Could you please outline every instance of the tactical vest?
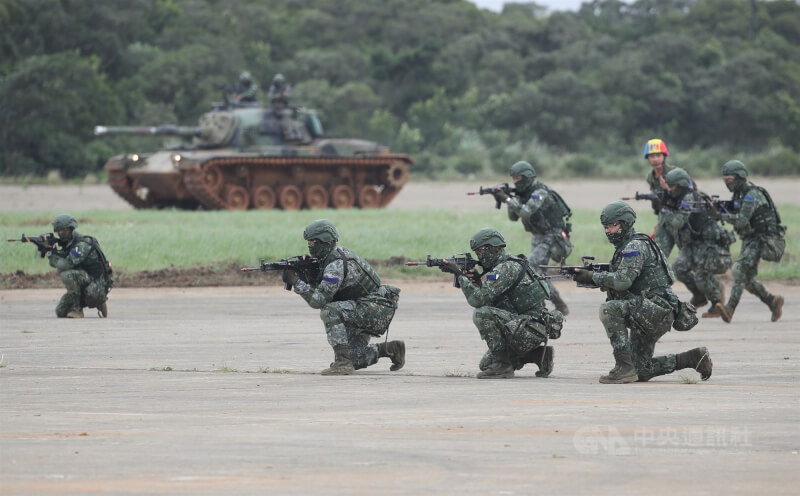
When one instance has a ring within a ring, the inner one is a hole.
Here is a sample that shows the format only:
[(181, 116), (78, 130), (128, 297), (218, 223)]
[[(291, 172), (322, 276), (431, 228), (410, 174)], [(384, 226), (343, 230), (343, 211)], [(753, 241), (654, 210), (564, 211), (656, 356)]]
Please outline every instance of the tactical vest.
[(748, 182), (746, 186), (734, 192), (733, 200), (740, 202), (737, 204), (742, 205), (745, 197), (753, 190), (757, 190), (761, 192), (767, 200), (767, 204), (757, 208), (750, 218), (750, 225), (754, 232), (760, 234), (777, 234), (779, 230), (780, 218), (778, 213), (770, 196), (765, 189)]
[(671, 286), (675, 282), (675, 277), (671, 267), (662, 252), (658, 247), (654, 240), (645, 234), (637, 232), (616, 250), (610, 264), (612, 271), (616, 271), (621, 263), (623, 250), (631, 239), (645, 241), (656, 259), (654, 263), (646, 264), (642, 269), (639, 275), (633, 282), (631, 286), (627, 291), (636, 295), (659, 288), (663, 288)]
[(86, 242), (91, 248), (89, 252), (85, 254), (79, 268), (85, 271), (91, 277), (95, 279), (105, 277), (110, 274), (111, 270), (110, 266), (96, 239), (90, 236), (86, 236), (74, 233), (71, 242), (64, 248), (64, 252), (68, 252), (80, 242)]
[(517, 257), (511, 256), (507, 256), (503, 262), (510, 261), (520, 264), (522, 268), (514, 284), (503, 293), (497, 296), (492, 304), (500, 309), (504, 306), (501, 302), (507, 303), (511, 308), (514, 313), (523, 314), (529, 313), (533, 310), (538, 310), (543, 308), (543, 301), (549, 297), (549, 289), (542, 279), (534, 272), (527, 259), (523, 254)]
[[(341, 301), (354, 300), (365, 296), (377, 290), (381, 286), (381, 281), (379, 276), (368, 262), (348, 249), (343, 247), (335, 247), (323, 262), (322, 267), (327, 267), (331, 263), (338, 259), (343, 261), (343, 271), (342, 282), (338, 290), (333, 296), (333, 301)], [(356, 281), (348, 281), (348, 262), (354, 262), (361, 270), (361, 275)], [(324, 268), (320, 274), (317, 283), (321, 282), (323, 276)]]
[(566, 220), (571, 217), (572, 212), (563, 199), (559, 194), (547, 186), (540, 182), (534, 182), (526, 192), (516, 194), (522, 202), (526, 202), (531, 199), (531, 194), (538, 189), (543, 189), (548, 192), (548, 197), (537, 211), (527, 219), (522, 219), (526, 229), (528, 232), (543, 233), (548, 233), (558, 229), (563, 230), (566, 228)]

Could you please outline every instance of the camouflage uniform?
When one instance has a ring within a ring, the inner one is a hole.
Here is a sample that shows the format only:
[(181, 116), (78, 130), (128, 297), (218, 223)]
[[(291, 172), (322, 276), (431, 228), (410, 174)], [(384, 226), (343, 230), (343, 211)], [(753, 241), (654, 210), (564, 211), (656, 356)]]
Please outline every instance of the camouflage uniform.
[(330, 221), (322, 219), (307, 226), (304, 236), (307, 240), (319, 240), (320, 232), (324, 243), (309, 244), (311, 255), (320, 258), (320, 272), (315, 281), (293, 281), (295, 290), (312, 308), (319, 309), (329, 343), (336, 354), (335, 363), (322, 374), (345, 374), (354, 369), (365, 368), (377, 362), (380, 357), (391, 357), (393, 362), (392, 370), (399, 370), (404, 364), (405, 347), (402, 341), (374, 344), (369, 344), (370, 337), (383, 335), (388, 329), (397, 308), (400, 290), (395, 287), (381, 284), (380, 277), (367, 261), (347, 248), (336, 246), (338, 235)]
[[(590, 275), (592, 282), (607, 290), (607, 301), (600, 306), (600, 318), (612, 346), (617, 364), (607, 376), (601, 377), (601, 383), (623, 383), (637, 380), (643, 381), (687, 367), (697, 368), (706, 380), (711, 372), (707, 349), (699, 348), (688, 352), (654, 357), (654, 349), (658, 340), (671, 329), (675, 317), (681, 309), (681, 303), (670, 287), (674, 281), (674, 275), (663, 253), (648, 235), (636, 232), (633, 226), (635, 212), (624, 202), (614, 202), (604, 209), (603, 216), (607, 217), (607, 211), (626, 209), (633, 220), (622, 222), (618, 233), (607, 235), (616, 248), (608, 272), (595, 272)], [(627, 367), (632, 373), (620, 378), (619, 373)], [(604, 225), (618, 219), (601, 217)]]
[[(55, 310), (57, 317), (78, 316), (83, 317), (83, 307), (98, 308), (104, 315), (108, 312), (105, 304), (111, 287), (110, 270), (96, 240), (89, 236), (84, 236), (73, 229), (71, 238), (65, 245), (61, 244), (61, 250), (53, 251), (48, 257), (50, 265), (58, 270), (67, 291), (61, 298)], [(54, 222), (54, 228), (59, 218), (65, 216), (58, 216)]]
[[(671, 196), (661, 212), (664, 227), (669, 230), (680, 251), (673, 265), (673, 269), (678, 280), (684, 283), (693, 295), (691, 303), (700, 307), (710, 300), (712, 309), (724, 299), (724, 287), (713, 275), (725, 273), (731, 266), (730, 246), (735, 240), (735, 236), (721, 226), (719, 222), (712, 217), (708, 207), (711, 203), (711, 198), (704, 193), (692, 190), (688, 174), (682, 169), (677, 169), (666, 176), (668, 184), (675, 187), (677, 193), (687, 192), (681, 198), (675, 199)], [(689, 188), (682, 185), (688, 183)]]
[[(772, 321), (778, 320), (782, 314), (783, 297), (771, 294), (756, 278), (759, 261), (778, 235), (781, 239), (786, 228), (780, 224), (779, 216), (767, 192), (746, 179), (747, 171), (740, 161), (731, 161), (725, 165), (733, 164), (734, 173), (738, 171), (744, 171), (734, 183), (733, 200), (738, 209), (735, 213), (721, 213), (722, 220), (730, 223), (742, 240), (742, 244), (739, 256), (733, 266), (733, 285), (726, 308), (730, 316), (725, 320), (729, 322), (740, 300), (744, 289), (755, 295), (772, 310)], [(723, 175), (727, 171), (723, 167)]]
[(271, 104), (275, 107), (281, 109), (288, 107), (292, 94), (291, 87), (285, 81), (283, 74), (276, 74), (268, 91), (268, 98)]
[[(535, 266), (546, 265), (552, 260), (557, 263), (561, 263), (571, 254), (573, 247), (570, 240), (571, 225), (564, 220), (572, 214), (569, 209), (558, 194), (543, 183), (533, 180), (528, 187), (522, 187), (518, 182), (514, 197), (506, 201), (508, 208), (508, 218), (513, 221), (521, 220), (526, 231), (531, 233), (531, 250), (529, 258), (530, 263)], [(545, 281), (549, 288), (550, 298), (558, 310), (567, 316), (568, 308), (555, 287), (550, 281)]]
[[(564, 316), (557, 310), (547, 311), (544, 302), (549, 296), (547, 285), (523, 257), (514, 257), (505, 253), (504, 246), (488, 246), (488, 250), (495, 250), (491, 262), (481, 255), (481, 264), (486, 271), (484, 281), (478, 286), (462, 274), (457, 279), (469, 305), (475, 308), (473, 312), (473, 321), (488, 349), (478, 365), (483, 374), (507, 367), (506, 377), (513, 377), (513, 370), (519, 370), (527, 363), (537, 363), (541, 369), (535, 375), (546, 378), (552, 370), (552, 347), (544, 353), (548, 337), (559, 338)], [(543, 365), (543, 360), (550, 362)], [(485, 378), (480, 373), (478, 378)]]
[[(665, 225), (666, 220), (664, 214), (662, 201), (652, 202), (653, 211), (657, 214), (657, 223), (654, 229), (654, 239), (664, 254), (669, 257), (676, 241), (670, 228)], [(667, 193), (660, 184), (659, 178), (656, 178), (653, 170), (651, 170), (646, 177), (646, 181), (652, 193), (663, 199), (667, 197)], [(662, 177), (677, 167), (664, 163), (662, 173)]]

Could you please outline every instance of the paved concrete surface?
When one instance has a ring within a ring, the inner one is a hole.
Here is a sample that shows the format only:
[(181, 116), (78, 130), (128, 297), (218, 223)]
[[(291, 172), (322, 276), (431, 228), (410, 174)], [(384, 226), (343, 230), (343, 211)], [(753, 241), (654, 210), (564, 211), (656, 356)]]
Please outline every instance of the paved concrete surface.
[(800, 287), (767, 284), (787, 298), (783, 319), (772, 324), (765, 306), (746, 294), (732, 324), (706, 319), (690, 333), (669, 332), (656, 352), (678, 352), (702, 345), (709, 346), (715, 367), (711, 380), (698, 383), (695, 371), (684, 371), (636, 385), (600, 385), (596, 379), (612, 367), (611, 351), (597, 318), (600, 292), (559, 285), (572, 309), (562, 338), (556, 342), (556, 366), (552, 378), (539, 379), (529, 365), (510, 381), (479, 381), (473, 378), (484, 347), (471, 323), (470, 310), (460, 293), (443, 280), (441, 284), (397, 284), (405, 289), (390, 337), (407, 341), (407, 367), (390, 373), (387, 359), (350, 377), (323, 377), (316, 374), (333, 358), (317, 315), (298, 297), (279, 288), (115, 289), (111, 294), (109, 319), (58, 320), (52, 315), (60, 290), (0, 291), (0, 495), (156, 494), (417, 495), (555, 495), (798, 494), (800, 374)]

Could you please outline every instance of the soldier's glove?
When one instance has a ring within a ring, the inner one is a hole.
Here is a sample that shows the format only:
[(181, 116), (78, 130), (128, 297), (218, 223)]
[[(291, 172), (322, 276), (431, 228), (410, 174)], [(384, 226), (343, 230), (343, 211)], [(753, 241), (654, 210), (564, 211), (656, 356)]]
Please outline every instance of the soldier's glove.
[(440, 270), (443, 272), (461, 275), (463, 273), (459, 265), (454, 262), (450, 261), (446, 261), (440, 266)]
[(299, 278), (298, 274), (294, 270), (284, 269), (282, 273), (282, 281), (287, 284), (291, 286), (295, 285)]
[(494, 198), (497, 202), (502, 203), (506, 201), (509, 197), (509, 195), (505, 193), (505, 192), (501, 190), (498, 190), (493, 193)]
[(593, 284), (593, 271), (585, 269), (576, 269), (575, 274), (573, 278), (574, 281), (581, 284)]

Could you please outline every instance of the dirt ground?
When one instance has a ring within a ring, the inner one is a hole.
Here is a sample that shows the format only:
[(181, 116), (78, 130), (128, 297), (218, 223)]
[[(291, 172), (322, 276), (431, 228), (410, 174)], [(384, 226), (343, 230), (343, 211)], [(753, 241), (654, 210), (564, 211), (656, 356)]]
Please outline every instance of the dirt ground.
[(535, 378), (536, 365), (528, 365), (508, 381), (480, 381), (473, 378), (485, 347), (472, 324), (470, 308), (445, 276), (440, 283), (418, 284), (390, 280), (404, 291), (388, 338), (405, 340), (408, 360), (400, 372), (390, 372), (388, 359), (348, 377), (324, 377), (317, 374), (332, 359), (317, 312), (280, 286), (250, 287), (115, 289), (111, 294), (109, 318), (55, 319), (52, 312), (61, 290), (0, 290), (0, 495), (237, 494), (324, 495), (532, 495), (694, 494), (705, 495), (796, 494), (799, 485), (800, 336), (797, 332), (800, 288), (768, 284), (787, 299), (782, 320), (771, 324), (766, 308), (751, 295), (744, 298), (732, 324), (706, 318), (691, 332), (671, 332), (657, 345), (658, 354), (708, 346), (714, 365), (713, 376), (705, 382), (689, 369), (639, 384), (599, 385), (597, 377), (612, 367), (611, 349), (596, 316), (602, 293), (558, 284), (571, 308), (562, 338), (555, 342), (555, 369), (550, 379)]

